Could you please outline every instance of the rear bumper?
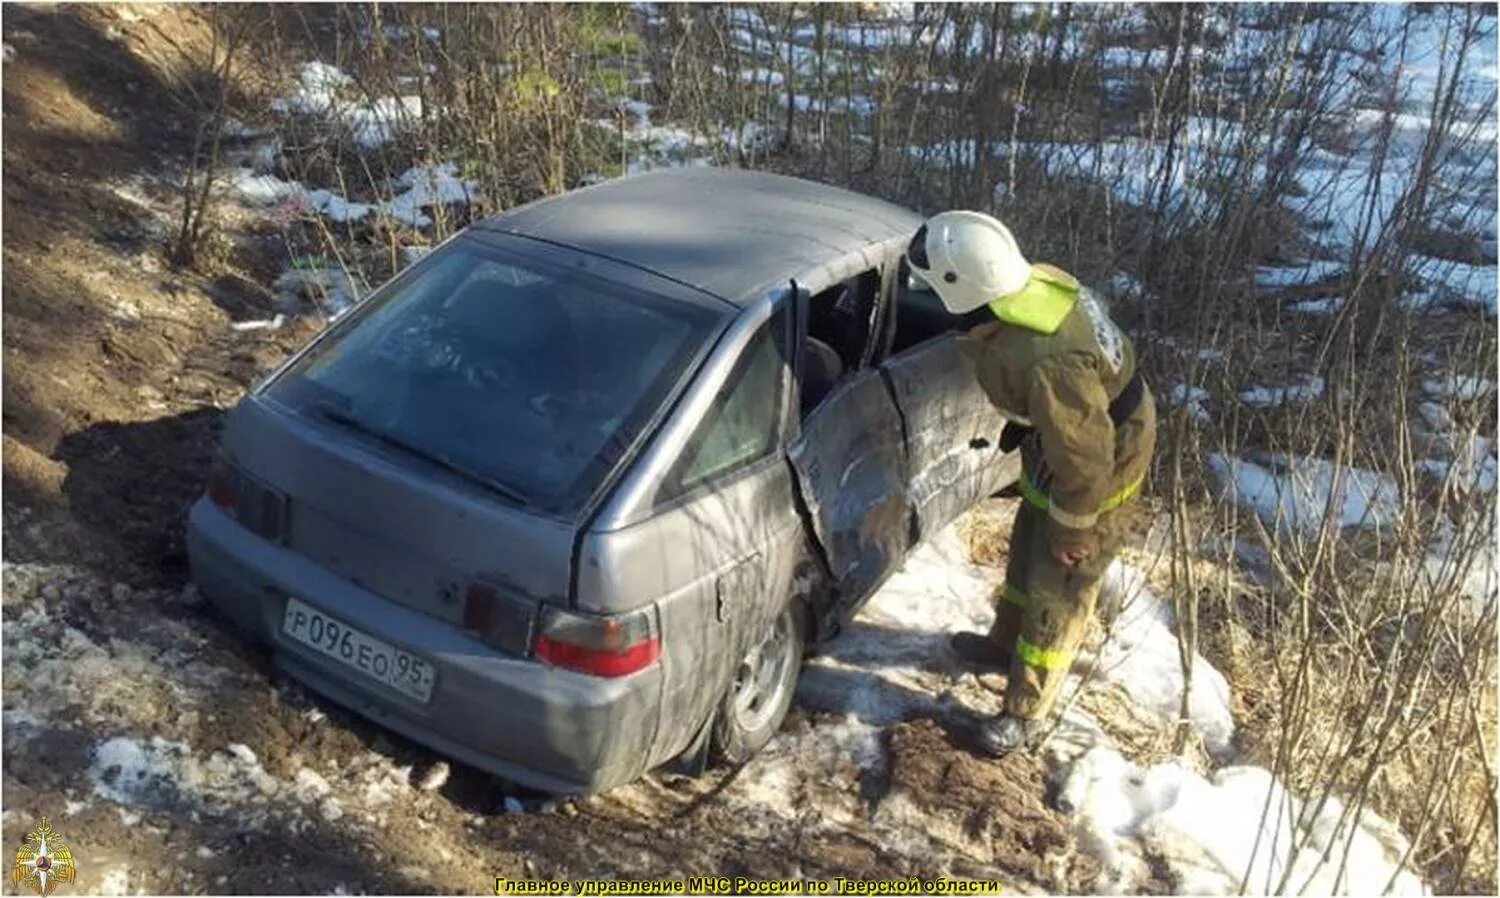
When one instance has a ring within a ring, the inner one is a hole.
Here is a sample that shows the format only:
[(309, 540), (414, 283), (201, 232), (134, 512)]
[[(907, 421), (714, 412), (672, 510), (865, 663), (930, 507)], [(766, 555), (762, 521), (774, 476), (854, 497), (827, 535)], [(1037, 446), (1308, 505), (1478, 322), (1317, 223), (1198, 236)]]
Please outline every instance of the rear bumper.
[[(460, 761), (533, 788), (558, 793), (594, 792), (631, 780), (648, 769), (659, 716), (661, 689), (660, 664), (616, 680), (593, 677), (501, 653), (434, 617), (399, 606), (334, 575), (300, 555), (266, 541), (242, 527), (203, 499), (193, 507), (188, 526), (188, 549), (193, 578), (203, 594), (241, 628), (270, 646), (276, 664), (312, 689), (374, 721)], [(280, 628), (287, 596), (294, 596), (383, 639), (428, 659), (438, 671), (431, 701), (424, 705), (283, 636)]]

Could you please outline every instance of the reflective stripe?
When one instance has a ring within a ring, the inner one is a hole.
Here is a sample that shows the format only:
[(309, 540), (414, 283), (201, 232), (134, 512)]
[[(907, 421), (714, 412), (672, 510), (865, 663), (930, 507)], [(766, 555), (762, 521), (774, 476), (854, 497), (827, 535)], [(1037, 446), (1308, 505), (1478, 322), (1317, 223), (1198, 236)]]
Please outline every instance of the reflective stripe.
[(1064, 526), (1073, 529), (1087, 529), (1092, 527), (1097, 523), (1099, 516), (1098, 512), (1078, 515), (1064, 511), (1057, 503), (1050, 503), (1048, 509), (1049, 516)]
[[(1049, 515), (1065, 526), (1081, 529), (1093, 526), (1098, 515), (1119, 507), (1136, 495), (1144, 481), (1144, 475), (1108, 497), (1101, 503), (1097, 511), (1090, 516), (1076, 515), (1060, 510), (1051, 503), (1048, 496), (1040, 491), (1031, 481), (1027, 472), (1023, 470), (1019, 483), (1019, 488), (1025, 500), (1034, 507), (1040, 510), (1048, 511)], [(1072, 524), (1069, 520), (1088, 520), (1087, 524)]]
[(1019, 483), (1019, 487), (1023, 497), (1028, 503), (1039, 509), (1046, 510), (1050, 504), (1046, 495), (1040, 492), (1036, 486), (1032, 483), (1027, 473), (1023, 470)]
[(1018, 637), (1016, 644), (1016, 654), (1027, 666), (1050, 670), (1064, 668), (1070, 664), (1071, 658), (1071, 653), (1063, 650), (1039, 647), (1022, 637)]
[(1008, 603), (1023, 607), (1027, 604), (1027, 597), (1025, 593), (1018, 588), (1008, 583), (1004, 587), (1002, 593), (1003, 599)]
[(1144, 474), (1139, 478), (1114, 494), (1106, 498), (1099, 508), (1100, 512), (1110, 511), (1124, 504), (1137, 494), (1144, 480)]

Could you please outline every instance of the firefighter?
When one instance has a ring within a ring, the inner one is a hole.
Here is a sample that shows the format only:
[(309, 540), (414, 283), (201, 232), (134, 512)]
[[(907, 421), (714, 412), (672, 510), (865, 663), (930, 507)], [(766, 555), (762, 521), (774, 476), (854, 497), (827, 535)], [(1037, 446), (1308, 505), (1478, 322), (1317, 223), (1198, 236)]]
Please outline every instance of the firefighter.
[(996, 621), (987, 634), (960, 633), (952, 638), (954, 652), (970, 663), (1009, 669), (1003, 712), (981, 724), (976, 739), (983, 752), (1000, 757), (1036, 740), (1092, 617), (1102, 575), (1118, 550), (1126, 529), (1126, 511), (1148, 469), (1155, 441), (1155, 402), (1138, 373), (1133, 345), (1109, 317), (1099, 298), (1063, 270), (1027, 262), (1008, 229), (994, 218), (977, 212), (951, 211), (933, 216), (915, 235), (906, 253), (913, 272), (931, 286), (948, 310), (972, 325), (960, 339), (961, 350), (991, 402), (1011, 422), (1001, 440), (1002, 449), (1020, 448), (1022, 455), (1021, 504), (1012, 532), (1004, 587), (995, 591)]

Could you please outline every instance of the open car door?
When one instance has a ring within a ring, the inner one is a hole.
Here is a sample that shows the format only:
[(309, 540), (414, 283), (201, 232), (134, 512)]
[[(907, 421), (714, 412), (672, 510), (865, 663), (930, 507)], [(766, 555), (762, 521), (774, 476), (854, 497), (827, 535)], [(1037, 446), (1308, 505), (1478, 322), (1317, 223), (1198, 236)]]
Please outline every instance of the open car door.
[(835, 589), (833, 612), (849, 614), (900, 564), (912, 542), (914, 517), (907, 491), (907, 469), (902, 420), (879, 368), (868, 367), (845, 376), (802, 421), (801, 432), (787, 450), (806, 517), (833, 577)]

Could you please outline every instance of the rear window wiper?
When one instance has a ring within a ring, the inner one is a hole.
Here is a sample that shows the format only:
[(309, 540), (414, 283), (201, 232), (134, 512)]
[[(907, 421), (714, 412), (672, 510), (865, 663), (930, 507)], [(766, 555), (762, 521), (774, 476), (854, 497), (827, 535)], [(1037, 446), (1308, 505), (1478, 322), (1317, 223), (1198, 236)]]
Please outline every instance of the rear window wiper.
[(525, 507), (531, 503), (524, 494), (492, 477), (471, 470), (453, 461), (444, 455), (415, 446), (392, 434), (370, 425), (347, 410), (327, 401), (316, 403), (315, 408), (319, 415), (329, 420), (390, 445), (418, 458), (495, 492), (514, 504)]

